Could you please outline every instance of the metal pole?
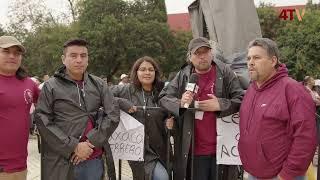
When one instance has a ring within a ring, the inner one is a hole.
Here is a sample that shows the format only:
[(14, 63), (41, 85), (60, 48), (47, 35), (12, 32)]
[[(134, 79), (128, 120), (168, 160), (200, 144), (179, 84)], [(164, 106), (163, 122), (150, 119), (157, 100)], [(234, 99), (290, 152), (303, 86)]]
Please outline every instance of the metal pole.
[(191, 148), (192, 146), (191, 151), (191, 180), (193, 180), (194, 168), (194, 137), (195, 137), (194, 135), (195, 131), (194, 133), (195, 125), (195, 120), (193, 117), (192, 135), (192, 137), (191, 141), (192, 145)]
[(121, 161), (122, 163), (121, 159), (119, 159), (119, 163), (118, 168), (119, 166), (118, 171), (118, 175), (119, 173), (118, 179), (121, 180)]
[(166, 165), (167, 171), (170, 179), (172, 178), (170, 178), (171, 176), (171, 172), (170, 161), (170, 157), (171, 153), (170, 152), (171, 146), (170, 139), (171, 135), (171, 131), (170, 129), (166, 129), (168, 130), (167, 133), (167, 153), (166, 162), (167, 160)]
[(320, 125), (319, 123), (320, 119), (320, 116), (316, 113), (315, 112), (316, 118), (317, 134), (317, 139), (318, 143), (317, 152), (318, 158), (317, 162), (318, 160), (317, 164), (318, 162), (317, 167), (317, 180), (320, 180), (320, 171), (319, 167), (320, 159), (320, 146), (319, 141), (320, 143), (320, 136), (319, 138), (320, 132), (320, 127), (319, 129)]
[(320, 180), (320, 171), (319, 167), (320, 159), (320, 146), (318, 142), (318, 151), (317, 149), (318, 153), (317, 151), (318, 158), (317, 171), (317, 180)]

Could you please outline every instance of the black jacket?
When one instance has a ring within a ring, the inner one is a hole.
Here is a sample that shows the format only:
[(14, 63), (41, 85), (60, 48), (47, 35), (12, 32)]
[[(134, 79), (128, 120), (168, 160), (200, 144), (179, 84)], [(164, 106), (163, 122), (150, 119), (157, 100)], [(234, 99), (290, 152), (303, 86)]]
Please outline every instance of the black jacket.
[[(193, 128), (194, 112), (190, 111), (186, 111), (180, 108), (180, 100), (185, 90), (186, 85), (193, 70), (193, 67), (190, 63), (181, 69), (176, 76), (163, 90), (160, 94), (160, 105), (172, 113), (177, 117), (179, 117), (176, 123), (175, 152), (174, 150), (175, 157), (174, 174), (174, 178), (177, 180), (182, 180), (186, 178), (186, 173), (189, 153)], [(218, 99), (222, 111), (216, 113), (218, 117), (222, 117), (230, 115), (238, 111), (243, 97), (243, 91), (235, 74), (228, 66), (220, 61), (217, 60), (213, 61), (216, 68), (215, 95)]]
[(80, 137), (83, 133), (86, 127), (89, 117), (97, 112), (100, 107), (103, 107), (104, 115), (97, 127), (89, 131), (87, 137), (92, 144), (97, 147), (103, 147), (117, 126), (120, 120), (120, 113), (118, 105), (109, 89), (102, 79), (86, 73), (84, 75), (83, 93), (78, 87), (77, 83), (70, 79), (66, 73), (65, 66), (56, 72), (54, 76), (47, 81), (44, 85), (41, 92), (36, 109), (35, 120), (42, 139), (41, 170), (41, 180), (73, 180), (73, 170), (74, 166), (70, 162), (70, 157), (79, 142)]
[[(128, 161), (132, 169), (134, 178), (136, 180), (152, 180), (152, 173), (157, 161), (159, 161), (165, 166), (166, 162), (167, 152), (166, 139), (167, 141), (167, 135), (165, 127), (165, 120), (168, 116), (168, 112), (163, 109), (159, 108), (160, 109), (142, 111), (141, 109), (131, 115), (145, 126), (144, 158), (144, 162)], [(142, 106), (157, 107), (158, 105), (157, 101), (159, 93), (156, 89), (151, 92), (145, 92), (141, 89), (136, 87), (132, 84), (126, 84), (124, 85), (120, 85), (114, 86), (112, 90), (115, 97), (123, 98), (130, 101), (133, 105), (138, 106)]]

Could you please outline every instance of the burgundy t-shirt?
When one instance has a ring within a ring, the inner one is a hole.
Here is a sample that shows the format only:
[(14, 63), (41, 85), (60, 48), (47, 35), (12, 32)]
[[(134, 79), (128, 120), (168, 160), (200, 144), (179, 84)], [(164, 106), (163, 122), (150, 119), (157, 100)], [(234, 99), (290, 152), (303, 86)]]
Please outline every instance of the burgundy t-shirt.
[[(86, 134), (87, 136), (88, 132), (94, 128), (94, 124), (92, 119), (89, 118), (87, 124), (86, 128), (84, 132), (84, 133), (80, 139), (80, 142), (83, 142), (87, 140)], [(102, 155), (103, 154), (103, 150), (104, 149), (95, 147), (93, 150), (93, 153), (91, 155), (88, 160), (97, 158), (98, 157)], [(80, 88), (83, 88), (83, 81), (76, 81), (76, 82)]]
[[(92, 130), (94, 127), (93, 123), (91, 119), (90, 118), (87, 124), (86, 128), (84, 132), (84, 136), (81, 137), (80, 142), (83, 142), (87, 140), (87, 137), (86, 136), (90, 130)], [(102, 155), (103, 154), (103, 150), (104, 149), (95, 147), (93, 150), (93, 152), (90, 156), (88, 160), (97, 158), (98, 157)]]
[[(196, 119), (195, 122), (195, 147), (194, 154), (197, 155), (212, 155), (216, 154), (216, 138), (217, 134), (216, 127), (216, 116), (214, 112), (204, 112), (202, 120)], [(215, 95), (215, 89), (216, 69), (214, 65), (213, 65), (210, 70), (210, 71), (204, 74), (198, 74), (199, 76), (198, 83), (199, 89), (196, 95), (195, 96), (195, 100), (200, 101), (206, 100), (210, 98), (206, 94), (211, 94)]]
[(0, 167), (6, 172), (16, 172), (21, 171), (27, 168), (27, 146), (29, 134), (29, 118), (30, 114), (29, 113), (32, 103), (36, 103), (37, 99), (39, 95), (39, 90), (37, 86), (30, 78), (26, 78), (22, 80), (18, 80), (15, 76), (6, 76), (0, 75)]

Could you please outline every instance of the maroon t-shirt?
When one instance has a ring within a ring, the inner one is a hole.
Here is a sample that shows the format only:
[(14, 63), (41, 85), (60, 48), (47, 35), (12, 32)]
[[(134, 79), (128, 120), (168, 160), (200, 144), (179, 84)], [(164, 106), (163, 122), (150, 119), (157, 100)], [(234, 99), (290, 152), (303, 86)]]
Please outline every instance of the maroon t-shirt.
[[(217, 135), (216, 126), (216, 116), (214, 112), (204, 112), (202, 120), (196, 119), (195, 122), (195, 147), (194, 154), (197, 155), (212, 155), (216, 154), (216, 143), (217, 143), (216, 139)], [(196, 95), (195, 96), (195, 100), (197, 101), (201, 101), (209, 99), (208, 95), (206, 94), (211, 94), (215, 95), (215, 83), (216, 75), (215, 66), (213, 65), (210, 70), (210, 71), (204, 74), (198, 74), (199, 76), (198, 83), (199, 89)]]
[[(84, 133), (80, 139), (80, 142), (83, 142), (87, 140), (86, 134), (87, 136), (88, 132), (94, 128), (94, 124), (92, 119), (88, 119), (87, 125), (85, 130)], [(97, 158), (98, 157), (102, 155), (103, 154), (103, 150), (104, 149), (95, 147), (93, 150), (93, 153), (91, 155), (88, 160)], [(76, 81), (76, 82), (80, 88), (83, 88), (83, 81)]]
[(39, 90), (37, 86), (30, 78), (26, 78), (22, 80), (18, 80), (15, 76), (6, 76), (0, 75), (0, 167), (6, 172), (16, 172), (21, 171), (27, 168), (27, 146), (29, 134), (29, 118), (30, 114), (29, 113), (32, 103), (36, 103), (37, 99), (39, 95)]

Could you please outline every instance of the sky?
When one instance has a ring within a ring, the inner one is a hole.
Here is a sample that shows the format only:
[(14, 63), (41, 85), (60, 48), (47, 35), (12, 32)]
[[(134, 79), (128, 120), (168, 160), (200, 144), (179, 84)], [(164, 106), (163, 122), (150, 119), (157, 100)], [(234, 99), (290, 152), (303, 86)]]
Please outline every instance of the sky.
[[(167, 10), (168, 14), (182, 13), (187, 12), (187, 8), (190, 3), (194, 1), (195, 0), (165, 0), (167, 6)], [(272, 3), (278, 6), (297, 5), (306, 4), (307, 0), (254, 0), (255, 4), (257, 5), (261, 2)], [(2, 26), (8, 23), (8, 18), (7, 18), (9, 6), (15, 1), (13, 0), (0, 0), (0, 23)], [(47, 6), (55, 12), (59, 12), (68, 10), (67, 9), (67, 0), (44, 0)], [(313, 2), (319, 2), (319, 0), (313, 0)]]
[[(54, 10), (52, 11), (58, 13), (60, 12), (67, 11), (67, 9), (68, 5), (67, 0), (44, 0), (45, 3), (48, 8)], [(8, 19), (8, 14), (9, 6), (13, 4), (15, 0), (0, 0), (0, 25), (2, 25), (7, 24), (9, 20)]]

